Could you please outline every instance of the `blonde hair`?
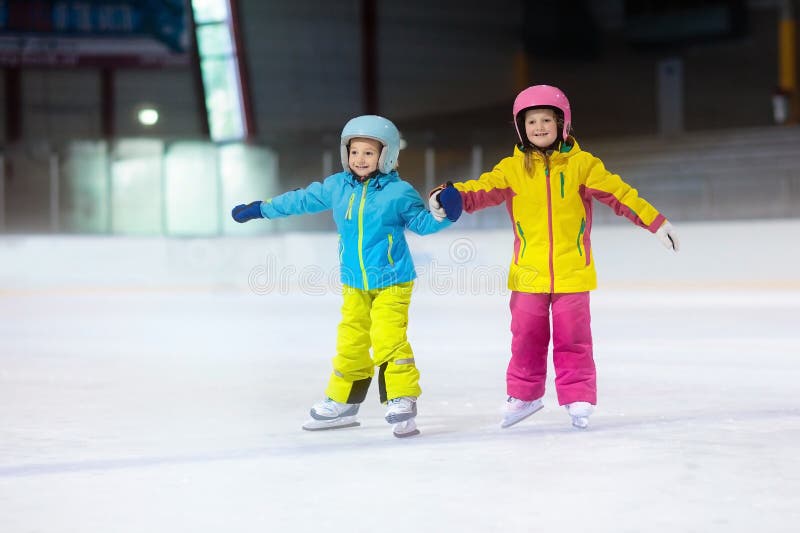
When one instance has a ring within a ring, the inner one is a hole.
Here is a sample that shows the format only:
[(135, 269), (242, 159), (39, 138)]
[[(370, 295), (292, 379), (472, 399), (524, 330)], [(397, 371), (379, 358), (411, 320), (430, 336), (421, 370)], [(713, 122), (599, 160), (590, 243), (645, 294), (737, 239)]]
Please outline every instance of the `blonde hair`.
[(534, 153), (537, 153), (541, 154), (545, 161), (545, 165), (549, 166), (549, 156), (547, 152), (538, 148), (534, 148), (528, 147), (524, 154), (524, 166), (527, 173), (532, 177), (534, 176), (535, 164), (535, 160)]

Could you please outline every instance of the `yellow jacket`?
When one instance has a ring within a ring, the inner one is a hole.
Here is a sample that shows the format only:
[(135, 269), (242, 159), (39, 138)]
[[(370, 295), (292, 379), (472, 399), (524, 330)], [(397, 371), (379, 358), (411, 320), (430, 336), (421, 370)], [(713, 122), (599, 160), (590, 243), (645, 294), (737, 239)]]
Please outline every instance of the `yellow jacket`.
[(508, 284), (510, 290), (531, 293), (568, 293), (588, 291), (597, 288), (596, 273), (591, 251), (592, 199), (596, 199), (612, 208), (617, 215), (623, 216), (654, 233), (666, 219), (618, 175), (608, 172), (600, 159), (582, 150), (574, 139), (570, 138), (570, 144), (564, 144), (547, 157), (535, 151), (533, 169), (529, 173), (525, 168), (525, 154), (516, 147), (512, 156), (503, 159), (489, 172), (483, 174), (477, 179), (454, 184), (462, 196), (465, 211), (472, 212), (505, 202), (515, 234), (514, 254), (510, 268)]

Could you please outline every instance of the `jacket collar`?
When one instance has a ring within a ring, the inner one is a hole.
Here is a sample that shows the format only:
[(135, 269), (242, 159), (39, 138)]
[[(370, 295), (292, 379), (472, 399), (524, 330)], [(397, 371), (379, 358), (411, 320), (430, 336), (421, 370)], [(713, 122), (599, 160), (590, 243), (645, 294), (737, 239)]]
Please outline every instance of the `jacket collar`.
[[(581, 149), (577, 141), (574, 137), (570, 136), (568, 143), (560, 143), (557, 149), (555, 150), (548, 151), (548, 156), (553, 157), (569, 157), (581, 151)], [(513, 155), (515, 157), (520, 157), (524, 158), (525, 154), (520, 148), (519, 145), (515, 145)], [(534, 154), (541, 156), (541, 152), (536, 151)]]
[[(378, 172), (365, 179), (364, 181), (369, 180), (368, 188), (375, 188), (379, 190), (383, 188), (387, 183), (399, 180), (399, 177), (395, 169), (387, 174), (380, 173)], [(363, 181), (359, 180), (350, 170), (345, 171), (346, 179), (351, 186), (357, 186), (363, 184)]]

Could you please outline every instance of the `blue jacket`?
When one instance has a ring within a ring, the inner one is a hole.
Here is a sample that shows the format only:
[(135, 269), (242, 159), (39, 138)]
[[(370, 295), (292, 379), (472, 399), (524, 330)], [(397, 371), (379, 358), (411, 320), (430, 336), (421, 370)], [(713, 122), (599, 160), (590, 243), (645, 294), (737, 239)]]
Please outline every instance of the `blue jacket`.
[(314, 182), (304, 189), (299, 189), (282, 194), (262, 203), (261, 211), (265, 218), (271, 219), (295, 215), (315, 213), (331, 209), (339, 234), (339, 256), (342, 284), (365, 290), (375, 289), (410, 281), (416, 278), (412, 257), (404, 236), (405, 228), (421, 235), (431, 234), (449, 226), (452, 222), (445, 220), (439, 223), (427, 209), (420, 196), (411, 185), (400, 178), (395, 170), (387, 174), (380, 174), (361, 183), (349, 172), (342, 172), (329, 176), (322, 182)]

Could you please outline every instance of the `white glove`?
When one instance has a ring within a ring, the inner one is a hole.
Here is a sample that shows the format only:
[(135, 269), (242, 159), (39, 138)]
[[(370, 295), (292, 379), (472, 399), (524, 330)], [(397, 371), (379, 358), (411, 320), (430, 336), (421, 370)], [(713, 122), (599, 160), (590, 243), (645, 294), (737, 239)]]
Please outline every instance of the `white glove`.
[(671, 224), (667, 221), (665, 221), (655, 234), (666, 248), (677, 252), (679, 251), (680, 243), (676, 232)]
[(440, 222), (446, 219), (446, 210), (442, 207), (438, 201), (438, 195), (442, 187), (432, 190), (429, 199), (429, 208), (432, 214), (437, 221)]

